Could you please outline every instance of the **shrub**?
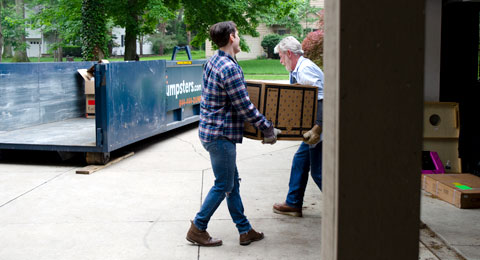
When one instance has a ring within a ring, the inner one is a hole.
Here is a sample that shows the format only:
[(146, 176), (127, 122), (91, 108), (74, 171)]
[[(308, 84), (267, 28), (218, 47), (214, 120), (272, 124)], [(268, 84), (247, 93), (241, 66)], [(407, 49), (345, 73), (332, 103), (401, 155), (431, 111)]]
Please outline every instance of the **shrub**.
[(304, 52), (304, 56), (309, 59), (316, 63), (319, 67), (323, 68), (323, 45), (324, 31), (322, 30), (318, 30), (308, 34), (306, 38), (303, 40), (302, 44), (302, 48)]
[(274, 54), (274, 49), (275, 47), (280, 41), (283, 37), (277, 34), (269, 34), (264, 37), (261, 43), (261, 45), (266, 51), (268, 59), (269, 58), (279, 59), (279, 58), (278, 54)]
[(309, 33), (302, 43), (302, 48), (304, 52), (304, 56), (310, 59), (314, 62), (320, 67), (323, 68), (323, 50), (324, 28), (324, 10), (322, 10), (318, 13), (319, 15), (319, 20), (318, 22), (319, 26), (319, 30)]
[(82, 47), (80, 46), (65, 46), (63, 47), (62, 48), (63, 56), (66, 57), (66, 56), (77, 57), (82, 57)]
[(152, 49), (153, 53), (160, 55), (163, 55), (172, 51), (172, 50), (178, 43), (175, 37), (175, 35), (169, 35), (153, 34), (155, 35), (151, 35), (148, 39), (152, 44)]

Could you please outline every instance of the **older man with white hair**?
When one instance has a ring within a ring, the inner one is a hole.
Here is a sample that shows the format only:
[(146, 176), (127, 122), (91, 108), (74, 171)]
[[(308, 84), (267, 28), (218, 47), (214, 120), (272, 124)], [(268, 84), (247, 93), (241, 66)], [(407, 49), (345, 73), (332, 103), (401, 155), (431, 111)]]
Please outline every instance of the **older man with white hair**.
[(297, 83), (305, 85), (312, 85), (318, 87), (318, 95), (317, 116), (315, 125), (311, 130), (304, 134), (304, 139), (294, 156), (292, 164), (289, 185), (289, 190), (285, 202), (274, 204), (273, 209), (275, 213), (299, 217), (302, 217), (302, 210), (304, 194), (307, 184), (309, 170), (313, 179), (320, 189), (322, 188), (322, 144), (321, 137), (322, 129), (323, 95), (324, 75), (321, 69), (314, 63), (310, 59), (303, 57), (303, 53), (302, 46), (298, 40), (292, 36), (288, 36), (280, 41), (273, 51), (280, 55), (280, 61), (290, 73), (290, 83), (293, 84)]

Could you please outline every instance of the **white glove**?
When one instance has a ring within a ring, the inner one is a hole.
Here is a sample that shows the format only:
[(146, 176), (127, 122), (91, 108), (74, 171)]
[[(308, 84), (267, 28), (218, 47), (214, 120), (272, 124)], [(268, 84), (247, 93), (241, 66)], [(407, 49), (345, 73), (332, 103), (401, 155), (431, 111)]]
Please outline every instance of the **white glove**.
[(318, 143), (320, 140), (320, 136), (322, 132), (322, 127), (317, 125), (314, 126), (314, 127), (303, 135), (303, 141), (307, 144), (312, 145)]

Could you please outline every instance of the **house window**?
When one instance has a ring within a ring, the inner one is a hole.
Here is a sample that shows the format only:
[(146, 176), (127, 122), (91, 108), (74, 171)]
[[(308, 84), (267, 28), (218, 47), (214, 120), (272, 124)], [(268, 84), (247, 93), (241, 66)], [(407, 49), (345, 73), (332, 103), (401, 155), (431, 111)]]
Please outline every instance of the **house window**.
[(124, 47), (125, 41), (125, 36), (123, 35), (121, 35), (121, 47)]
[(277, 29), (277, 34), (281, 35), (285, 35), (287, 33), (285, 29), (279, 29), (278, 31)]

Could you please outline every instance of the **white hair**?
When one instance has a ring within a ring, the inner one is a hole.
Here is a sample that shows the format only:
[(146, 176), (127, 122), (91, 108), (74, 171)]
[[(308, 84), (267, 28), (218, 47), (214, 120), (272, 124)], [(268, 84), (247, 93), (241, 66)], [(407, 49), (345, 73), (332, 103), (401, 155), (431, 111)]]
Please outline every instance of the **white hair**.
[(292, 36), (288, 36), (283, 39), (276, 45), (274, 49), (274, 53), (284, 52), (288, 50), (289, 50), (293, 53), (298, 55), (302, 55), (304, 54), (301, 43), (294, 37)]

